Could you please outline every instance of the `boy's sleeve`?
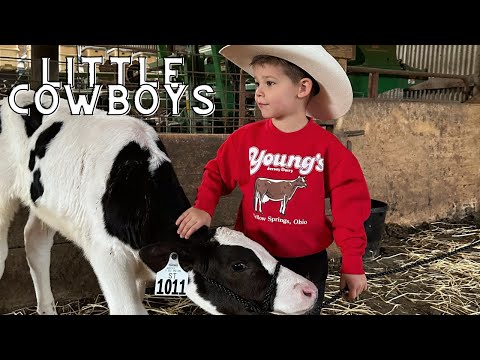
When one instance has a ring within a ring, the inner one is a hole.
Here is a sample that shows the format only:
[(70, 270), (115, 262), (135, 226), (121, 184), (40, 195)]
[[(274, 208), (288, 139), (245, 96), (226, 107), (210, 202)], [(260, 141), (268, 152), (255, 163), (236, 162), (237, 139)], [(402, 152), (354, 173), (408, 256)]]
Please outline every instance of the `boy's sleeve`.
[(362, 257), (365, 251), (367, 241), (364, 223), (370, 215), (371, 201), (366, 181), (359, 163), (355, 156), (342, 144), (338, 141), (333, 143), (329, 148), (325, 156), (325, 160), (327, 168), (325, 179), (326, 196), (330, 196), (333, 221), (333, 236), (342, 253), (342, 259), (341, 272), (349, 274), (364, 274)]
[(235, 137), (232, 133), (220, 147), (215, 158), (209, 161), (205, 166), (201, 183), (197, 190), (197, 196), (193, 206), (208, 212), (212, 218), (221, 196), (227, 195), (233, 191), (237, 184), (238, 164), (237, 148), (235, 145)]

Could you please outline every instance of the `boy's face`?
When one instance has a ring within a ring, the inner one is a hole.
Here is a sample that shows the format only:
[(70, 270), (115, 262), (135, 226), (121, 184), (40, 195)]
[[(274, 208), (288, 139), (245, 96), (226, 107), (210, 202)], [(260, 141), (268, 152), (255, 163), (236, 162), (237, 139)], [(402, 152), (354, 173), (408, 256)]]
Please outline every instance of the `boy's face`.
[(305, 115), (304, 103), (298, 96), (300, 89), (300, 84), (294, 84), (290, 78), (285, 74), (281, 66), (275, 65), (265, 64), (263, 65), (257, 65), (253, 68), (253, 72), (256, 84), (255, 100), (262, 114), (263, 118), (269, 118), (280, 119), (284, 117), (294, 115), (301, 111)]

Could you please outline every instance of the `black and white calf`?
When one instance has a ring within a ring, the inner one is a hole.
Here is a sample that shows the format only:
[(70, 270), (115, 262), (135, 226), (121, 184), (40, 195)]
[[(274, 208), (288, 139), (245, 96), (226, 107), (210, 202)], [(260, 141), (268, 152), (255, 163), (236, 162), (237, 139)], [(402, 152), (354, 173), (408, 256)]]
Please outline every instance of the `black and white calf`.
[[(13, 112), (5, 99), (0, 105), (0, 278), (3, 274), (8, 250), (7, 237), (10, 223), (20, 203), (30, 208), (30, 214), (24, 230), (25, 250), (37, 298), (37, 311), (41, 314), (56, 314), (55, 305), (50, 283), (50, 255), (54, 235), (57, 231), (80, 247), (93, 268), (112, 314), (148, 314), (142, 302), (146, 284), (155, 279), (155, 272), (164, 267), (172, 250), (178, 253), (181, 266), (190, 274), (186, 292), (190, 299), (211, 314), (243, 314), (255, 312), (268, 312), (280, 314), (302, 314), (311, 309), (317, 299), (317, 290), (313, 283), (283, 267), (261, 246), (238, 232), (225, 228), (218, 228), (211, 237), (206, 228), (200, 229), (190, 240), (180, 239), (176, 233), (175, 220), (190, 204), (179, 182), (163, 145), (154, 129), (142, 121), (129, 116), (110, 116), (100, 110), (92, 116), (72, 116), (67, 103), (61, 99), (59, 107), (52, 115), (42, 116), (33, 102), (33, 91), (17, 93), (16, 105), (31, 109), (28, 117)], [(44, 96), (46, 109), (50, 100)]]

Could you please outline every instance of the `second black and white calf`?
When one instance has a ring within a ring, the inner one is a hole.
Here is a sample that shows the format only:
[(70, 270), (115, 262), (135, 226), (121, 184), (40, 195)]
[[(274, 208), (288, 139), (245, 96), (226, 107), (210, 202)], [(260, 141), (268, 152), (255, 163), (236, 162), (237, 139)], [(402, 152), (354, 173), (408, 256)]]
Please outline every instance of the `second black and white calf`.
[[(17, 93), (16, 102), (18, 106), (31, 109), (28, 116), (16, 114), (4, 99), (0, 106), (0, 240), (0, 278), (3, 274), (8, 250), (7, 237), (10, 223), (21, 202), (31, 210), (24, 230), (25, 250), (37, 298), (37, 311), (41, 314), (56, 314), (55, 304), (50, 284), (50, 254), (54, 236), (57, 231), (80, 247), (93, 268), (112, 314), (147, 314), (143, 301), (146, 284), (155, 279), (155, 272), (164, 267), (171, 252), (178, 252), (180, 263), (189, 274), (187, 296), (208, 312), (214, 314), (243, 314), (255, 312), (269, 312), (281, 314), (303, 314), (313, 307), (317, 297), (317, 289), (311, 282), (282, 266), (261, 246), (238, 232), (225, 228), (219, 228), (210, 236), (205, 228), (198, 231), (190, 240), (180, 239), (176, 233), (175, 220), (190, 204), (177, 178), (165, 149), (154, 129), (142, 121), (128, 116), (110, 116), (100, 110), (91, 116), (72, 116), (66, 102), (61, 99), (59, 107), (52, 115), (41, 116), (33, 102), (34, 93), (30, 91)], [(49, 99), (45, 97), (47, 108)]]

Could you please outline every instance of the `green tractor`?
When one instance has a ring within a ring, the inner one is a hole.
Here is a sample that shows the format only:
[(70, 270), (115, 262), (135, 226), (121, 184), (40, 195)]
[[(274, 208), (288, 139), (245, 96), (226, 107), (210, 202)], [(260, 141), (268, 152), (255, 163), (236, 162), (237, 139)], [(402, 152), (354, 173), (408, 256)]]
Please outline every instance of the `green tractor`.
[[(397, 59), (396, 50), (396, 45), (356, 45), (356, 52), (355, 59), (348, 61), (347, 65), (352, 66), (393, 70), (416, 71), (425, 71), (425, 70), (413, 68), (402, 62), (402, 60)], [(378, 94), (380, 94), (395, 89), (408, 89), (410, 86), (426, 81), (421, 79), (409, 79), (408, 76), (384, 74), (380, 74), (378, 82)], [(354, 97), (359, 98), (368, 97), (368, 91), (369, 73), (349, 73), (348, 76), (352, 85)]]

